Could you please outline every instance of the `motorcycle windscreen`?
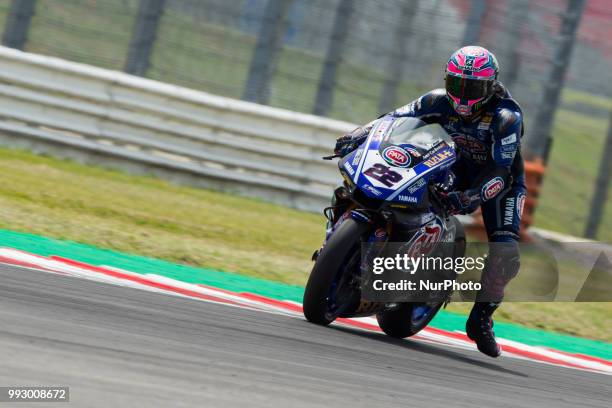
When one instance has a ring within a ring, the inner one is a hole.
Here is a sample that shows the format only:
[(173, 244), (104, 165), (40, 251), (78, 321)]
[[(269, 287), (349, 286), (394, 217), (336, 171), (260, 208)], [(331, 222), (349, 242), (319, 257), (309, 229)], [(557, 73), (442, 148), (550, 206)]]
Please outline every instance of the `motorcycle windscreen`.
[[(450, 160), (454, 161), (455, 157), (452, 139), (439, 124), (427, 124), (415, 118), (406, 118), (402, 117), (394, 120), (389, 130), (379, 144), (369, 144), (360, 172), (355, 176), (356, 184), (370, 197), (389, 201), (393, 200), (408, 203), (417, 203), (421, 197), (428, 178), (440, 162), (438, 158), (444, 156), (446, 161)], [(437, 162), (429, 161), (423, 166), (424, 161), (431, 156)], [(405, 194), (401, 191), (408, 188), (409, 192)], [(434, 158), (433, 153), (439, 155)]]

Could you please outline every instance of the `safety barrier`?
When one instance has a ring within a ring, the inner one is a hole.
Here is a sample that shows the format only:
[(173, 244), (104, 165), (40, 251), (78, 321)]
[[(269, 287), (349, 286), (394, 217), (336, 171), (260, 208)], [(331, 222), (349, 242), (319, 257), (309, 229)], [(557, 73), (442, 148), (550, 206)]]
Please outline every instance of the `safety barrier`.
[(177, 182), (253, 196), (297, 208), (318, 211), (328, 202), (333, 187), (340, 179), (334, 163), (321, 160), (321, 156), (329, 154), (336, 137), (354, 128), (353, 124), (226, 98), (116, 72), (58, 59), (0, 47), (0, 143), (86, 162), (121, 168), (132, 172), (152, 174)]

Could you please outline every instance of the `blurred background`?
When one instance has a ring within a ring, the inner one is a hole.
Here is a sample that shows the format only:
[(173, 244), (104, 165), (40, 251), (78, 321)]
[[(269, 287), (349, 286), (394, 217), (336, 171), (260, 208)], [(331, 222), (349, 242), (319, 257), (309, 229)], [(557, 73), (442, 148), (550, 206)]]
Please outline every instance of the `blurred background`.
[(609, 171), (601, 159), (611, 152), (612, 144), (606, 145), (611, 112), (612, 4), (606, 0), (247, 0), (1, 0), (0, 5), (0, 26), (6, 46), (125, 72), (220, 95), (361, 124), (442, 85), (444, 64), (452, 51), (465, 44), (481, 44), (496, 53), (501, 66), (501, 78), (524, 109), (527, 127), (526, 154), (531, 159), (541, 158), (548, 166), (535, 217), (535, 225), (569, 234), (612, 240), (612, 208), (606, 199)]

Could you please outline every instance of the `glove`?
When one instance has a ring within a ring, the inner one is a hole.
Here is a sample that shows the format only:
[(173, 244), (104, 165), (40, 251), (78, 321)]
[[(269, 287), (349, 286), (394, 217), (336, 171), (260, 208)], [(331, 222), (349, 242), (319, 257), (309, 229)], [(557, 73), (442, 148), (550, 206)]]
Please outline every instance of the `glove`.
[(443, 198), (444, 203), (448, 210), (450, 214), (468, 214), (476, 210), (480, 203), (479, 197), (478, 193), (472, 194), (472, 191), (469, 190), (464, 192), (460, 191), (456, 191), (446, 194)]
[(440, 193), (446, 193), (453, 190), (456, 182), (456, 178), (455, 174), (451, 171), (448, 171), (447, 175), (436, 185)]
[(341, 156), (344, 156), (352, 151), (366, 139), (373, 125), (371, 123), (363, 127), (359, 127), (355, 129), (351, 132), (341, 137), (336, 140), (336, 144), (334, 150), (334, 154)]
[(348, 134), (341, 137), (336, 140), (336, 144), (334, 148), (334, 154), (341, 156), (345, 155), (352, 150), (353, 138), (352, 134)]
[(492, 92), (498, 97), (503, 98), (507, 95), (507, 91), (505, 86), (499, 81), (494, 81), (492, 88)]

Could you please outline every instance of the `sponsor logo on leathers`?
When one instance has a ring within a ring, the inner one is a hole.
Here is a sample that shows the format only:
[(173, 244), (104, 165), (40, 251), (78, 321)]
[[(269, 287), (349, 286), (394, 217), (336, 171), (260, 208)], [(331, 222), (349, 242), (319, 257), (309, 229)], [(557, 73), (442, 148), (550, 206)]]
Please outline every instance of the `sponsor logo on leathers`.
[(504, 187), (504, 180), (500, 177), (495, 177), (483, 186), (481, 191), (482, 201), (486, 201), (494, 197), (502, 191)]
[(506, 145), (514, 143), (517, 141), (517, 137), (516, 133), (512, 133), (512, 134), (502, 139), (501, 142), (502, 145)]
[(522, 218), (524, 207), (526, 196), (527, 195), (520, 193), (517, 199), (517, 211), (519, 219)]

